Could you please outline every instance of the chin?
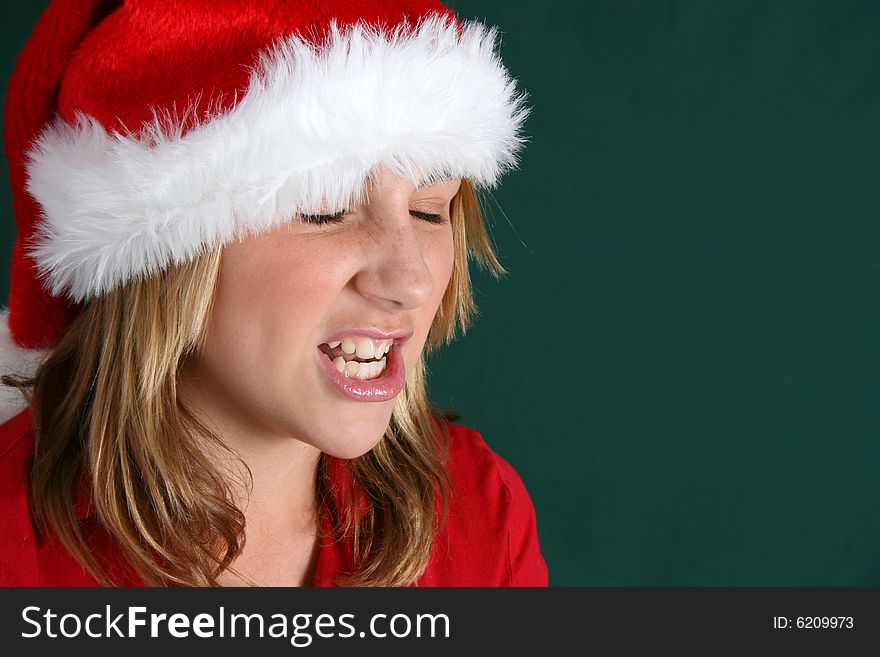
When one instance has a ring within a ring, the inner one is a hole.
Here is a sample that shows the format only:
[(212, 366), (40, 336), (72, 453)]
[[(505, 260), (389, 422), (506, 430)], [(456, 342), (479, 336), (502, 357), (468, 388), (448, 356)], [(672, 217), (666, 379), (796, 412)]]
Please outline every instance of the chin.
[(365, 454), (375, 447), (383, 438), (390, 421), (390, 414), (385, 415), (381, 418), (364, 418), (353, 420), (349, 423), (329, 423), (324, 426), (335, 426), (335, 430), (329, 431), (322, 431), (320, 436), (315, 435), (310, 442), (324, 453), (330, 456), (346, 460), (356, 458)]
[(367, 453), (375, 447), (384, 438), (384, 431), (377, 434), (373, 434), (366, 436), (358, 436), (357, 440), (342, 444), (334, 443), (322, 448), (321, 451), (326, 454), (333, 457), (345, 460), (357, 458)]

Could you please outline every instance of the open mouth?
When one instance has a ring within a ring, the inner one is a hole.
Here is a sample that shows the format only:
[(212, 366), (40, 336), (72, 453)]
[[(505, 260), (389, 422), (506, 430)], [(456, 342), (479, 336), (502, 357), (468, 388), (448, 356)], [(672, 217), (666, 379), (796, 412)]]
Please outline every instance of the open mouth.
[(388, 353), (394, 345), (394, 339), (376, 340), (361, 336), (350, 336), (340, 341), (336, 341), (319, 345), (319, 350), (330, 360), (337, 371), (349, 378), (365, 381), (381, 378), (387, 368), (388, 362)]

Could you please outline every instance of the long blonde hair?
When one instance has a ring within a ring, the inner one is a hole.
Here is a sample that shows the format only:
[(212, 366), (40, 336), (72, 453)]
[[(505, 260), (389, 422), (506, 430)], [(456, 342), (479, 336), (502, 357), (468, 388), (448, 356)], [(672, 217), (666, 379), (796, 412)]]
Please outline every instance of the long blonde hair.
[[(203, 343), (222, 261), (221, 245), (190, 262), (132, 282), (87, 304), (31, 380), (4, 377), (4, 382), (21, 388), (33, 407), (36, 447), (32, 470), (31, 505), (39, 530), (56, 533), (67, 550), (102, 584), (117, 584), (92, 554), (76, 513), (75, 496), (83, 476), (88, 483), (97, 519), (116, 544), (122, 557), (147, 585), (217, 586), (218, 577), (231, 566), (244, 547), (244, 514), (235, 504), (231, 484), (205, 455), (202, 439), (227, 449), (183, 404), (177, 394), (178, 374), (185, 359), (198, 352)], [(427, 565), (434, 535), (441, 524), (451, 486), (445, 466), (445, 417), (427, 397), (423, 359), (419, 360), (405, 382), (383, 440), (367, 454), (342, 463), (351, 483), (345, 503), (332, 514), (333, 532), (354, 542), (355, 570), (340, 575), (337, 584), (400, 586), (415, 583)], [(498, 276), (504, 272), (493, 251), (473, 186), (466, 180), (450, 205), (455, 256), (452, 275), (428, 337), (427, 351), (434, 350), (467, 328), (476, 315), (468, 267), (471, 258)], [(318, 514), (328, 509), (327, 457), (322, 455), (315, 482)], [(370, 502), (362, 514), (357, 499), (364, 497)]]

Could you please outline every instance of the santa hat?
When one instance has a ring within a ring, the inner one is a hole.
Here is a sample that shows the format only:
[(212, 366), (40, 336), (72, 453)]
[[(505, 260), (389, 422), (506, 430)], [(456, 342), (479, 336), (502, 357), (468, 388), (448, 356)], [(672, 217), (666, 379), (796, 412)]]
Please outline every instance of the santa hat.
[[(384, 164), (415, 183), (460, 176), (487, 188), (514, 165), (526, 112), (521, 94), (497, 56), (497, 32), (478, 23), (460, 21), (442, 3), (426, 0), (273, 0), (54, 0), (43, 14), (19, 60), (7, 94), (5, 135), (18, 231), (13, 253), (8, 313), (0, 330), (0, 373), (31, 374), (43, 350), (52, 348), (84, 303), (131, 280), (191, 260), (208, 247), (263, 232), (326, 204), (338, 210), (357, 200), (372, 169)], [(15, 409), (0, 409), (0, 421)]]

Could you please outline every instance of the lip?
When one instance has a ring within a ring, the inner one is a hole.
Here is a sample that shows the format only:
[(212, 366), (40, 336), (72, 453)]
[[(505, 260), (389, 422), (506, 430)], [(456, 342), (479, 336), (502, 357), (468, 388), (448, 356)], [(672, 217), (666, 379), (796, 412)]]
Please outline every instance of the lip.
[[(407, 339), (396, 339), (392, 347), (386, 355), (386, 367), (381, 376), (375, 379), (365, 380), (350, 378), (339, 372), (327, 356), (318, 348), (314, 349), (320, 362), (320, 366), (332, 388), (348, 399), (360, 402), (381, 402), (393, 399), (402, 391), (405, 378), (405, 366), (403, 353), (401, 348), (410, 335), (403, 332)], [(349, 331), (330, 338), (328, 342), (339, 340), (348, 335), (356, 334), (377, 339), (390, 339), (394, 335), (367, 331), (361, 332)]]
[(322, 344), (338, 341), (342, 341), (344, 338), (355, 335), (370, 338), (376, 340), (386, 340), (391, 339), (395, 340), (395, 348), (397, 343), (404, 344), (413, 334), (413, 330), (407, 329), (388, 331), (376, 328), (357, 328), (341, 331), (325, 339)]

